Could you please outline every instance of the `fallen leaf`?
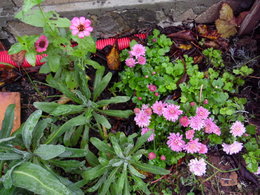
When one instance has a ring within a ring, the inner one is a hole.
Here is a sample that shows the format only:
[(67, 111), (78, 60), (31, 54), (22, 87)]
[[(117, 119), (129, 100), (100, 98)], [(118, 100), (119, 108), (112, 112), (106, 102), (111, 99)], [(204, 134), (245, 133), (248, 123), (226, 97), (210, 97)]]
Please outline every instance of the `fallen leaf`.
[(11, 55), (11, 59), (19, 66), (21, 66), (24, 61), (26, 52), (27, 51), (23, 50), (15, 54), (13, 54)]
[(236, 18), (234, 16), (233, 11), (229, 4), (225, 3), (223, 3), (220, 10), (220, 14), (219, 19), (216, 20), (215, 23), (218, 33), (222, 35), (220, 36), (224, 38), (228, 38), (231, 36), (235, 35), (237, 32), (236, 26), (237, 26), (236, 22)]
[(117, 44), (114, 44), (112, 48), (108, 54), (106, 56), (108, 68), (111, 70), (118, 70), (120, 66), (120, 58), (119, 51), (117, 47)]
[(198, 25), (197, 28), (198, 33), (199, 31), (200, 36), (206, 38), (214, 40), (218, 39), (220, 36), (220, 34), (215, 30), (209, 30), (207, 26), (205, 25)]
[(237, 172), (230, 172), (232, 173), (227, 173), (229, 174), (225, 177), (222, 177), (220, 178), (220, 182), (222, 186), (236, 186), (238, 183), (238, 177), (236, 173)]
[(198, 64), (202, 62), (203, 58), (203, 56), (195, 56), (193, 57), (194, 63), (194, 64)]
[(171, 38), (181, 39), (189, 41), (195, 41), (196, 39), (192, 31), (190, 30), (181, 30), (183, 31), (179, 31), (175, 33), (172, 33), (168, 35), (167, 36)]
[(65, 104), (69, 102), (70, 100), (71, 102), (71, 99), (65, 96), (64, 96), (60, 97), (60, 99), (56, 102), (59, 104)]
[(188, 44), (181, 44), (177, 45), (177, 48), (185, 50), (190, 50), (192, 47), (192, 45)]

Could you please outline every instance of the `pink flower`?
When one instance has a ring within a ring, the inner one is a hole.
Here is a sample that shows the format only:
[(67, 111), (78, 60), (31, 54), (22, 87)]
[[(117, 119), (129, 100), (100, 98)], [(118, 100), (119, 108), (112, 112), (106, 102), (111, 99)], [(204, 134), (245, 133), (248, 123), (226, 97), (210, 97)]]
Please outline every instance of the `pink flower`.
[(204, 127), (205, 123), (204, 125), (204, 121), (201, 117), (197, 116), (192, 116), (194, 117), (190, 117), (189, 123), (190, 123), (189, 125), (192, 129), (197, 130), (199, 130)]
[(140, 108), (134, 108), (134, 113), (136, 114), (140, 112), (141, 111)]
[(196, 153), (200, 151), (200, 147), (201, 145), (199, 144), (202, 144), (198, 142), (198, 139), (194, 139), (196, 140), (190, 140), (185, 146), (185, 151), (186, 149), (187, 153), (192, 153), (190, 154)]
[(195, 132), (194, 130), (189, 130), (187, 131), (186, 131), (185, 135), (187, 140), (188, 139), (190, 139), (188, 140), (193, 139)]
[[(141, 133), (141, 135), (143, 135), (149, 131), (155, 132), (154, 131), (153, 129), (150, 129), (146, 127), (144, 128), (142, 128)], [(148, 142), (153, 141), (155, 136), (155, 135), (153, 132), (149, 138), (148, 137)]]
[(139, 127), (148, 127), (150, 123), (151, 116), (147, 115), (144, 110), (142, 110), (138, 113), (136, 113), (136, 115), (134, 119), (136, 123)]
[(185, 143), (182, 139), (182, 135), (179, 134), (181, 133), (170, 133), (169, 137), (168, 138), (167, 144), (170, 149), (174, 151), (178, 152), (182, 151), (185, 145)]
[(236, 141), (232, 144), (227, 144), (223, 143), (222, 145), (223, 149), (223, 151), (230, 155), (238, 153), (242, 150), (243, 146), (243, 144), (239, 142)]
[(147, 104), (143, 104), (141, 109), (144, 110), (148, 109), (149, 107)]
[(47, 37), (43, 35), (41, 35), (37, 40), (35, 43), (35, 47), (37, 52), (42, 52), (46, 51), (49, 43)]
[(130, 52), (133, 56), (137, 57), (141, 56), (145, 56), (145, 54), (146, 50), (144, 46), (140, 44), (137, 44), (133, 46), (131, 51)]
[(162, 154), (160, 158), (162, 161), (166, 160), (166, 157), (163, 155)]
[(196, 115), (202, 118), (203, 119), (205, 119), (209, 116), (210, 112), (206, 109), (200, 106), (200, 108), (199, 106), (196, 110)]
[(142, 97), (138, 97), (138, 100), (142, 100)]
[(146, 64), (146, 58), (142, 56), (140, 56), (137, 58), (138, 64), (142, 65)]
[(197, 104), (194, 102), (190, 102), (190, 106), (195, 106)]
[(163, 108), (163, 115), (166, 119), (167, 120), (174, 122), (178, 120), (179, 115), (180, 115), (184, 112), (178, 108), (180, 108), (181, 107), (173, 104), (168, 104), (166, 108)]
[(204, 120), (205, 127), (204, 131), (205, 129), (205, 132), (210, 134), (211, 133), (215, 133), (213, 134), (220, 135), (221, 133), (220, 128), (215, 124), (211, 118), (207, 119)]
[(152, 109), (151, 108), (147, 108), (144, 110), (146, 114), (150, 116), (151, 114), (152, 116)]
[(152, 71), (152, 75), (155, 75), (156, 74), (155, 70), (153, 73)]
[(233, 123), (231, 127), (231, 131), (230, 131), (231, 133), (234, 137), (239, 136), (239, 137), (243, 135), (246, 131), (245, 127), (244, 126), (240, 121), (235, 121), (237, 122)]
[(151, 92), (153, 92), (157, 90), (157, 87), (155, 86), (156, 85), (150, 84), (149, 83), (148, 88)]
[(189, 124), (189, 120), (187, 116), (184, 116), (180, 118), (179, 121), (181, 125), (181, 126), (185, 127), (188, 127)]
[(81, 18), (75, 17), (71, 20), (71, 24), (70, 29), (72, 30), (72, 34), (74, 35), (78, 35), (79, 38), (85, 38), (83, 37), (88, 36), (91, 34), (89, 33), (93, 31), (93, 28), (89, 25), (91, 25), (91, 21), (90, 20), (85, 18), (86, 17), (79, 17)]
[(208, 104), (208, 100), (206, 98), (203, 102), (203, 104)]
[(156, 154), (154, 152), (150, 152), (148, 155), (148, 159), (151, 160), (155, 159), (156, 158)]
[(127, 66), (133, 68), (131, 67), (135, 67), (136, 62), (135, 59), (131, 58), (129, 58), (125, 60), (125, 62)]
[(156, 101), (152, 106), (153, 112), (158, 115), (161, 116), (163, 113), (163, 108), (167, 105), (161, 101)]
[(196, 158), (191, 160), (190, 161), (189, 165), (188, 163), (189, 169), (193, 174), (197, 176), (201, 176), (206, 173), (206, 163), (204, 159), (203, 158), (199, 160)]
[(159, 93), (157, 92), (155, 92), (155, 96), (159, 96)]
[(200, 144), (200, 148), (199, 153), (202, 154), (206, 154), (208, 151), (208, 149), (206, 145), (201, 143)]

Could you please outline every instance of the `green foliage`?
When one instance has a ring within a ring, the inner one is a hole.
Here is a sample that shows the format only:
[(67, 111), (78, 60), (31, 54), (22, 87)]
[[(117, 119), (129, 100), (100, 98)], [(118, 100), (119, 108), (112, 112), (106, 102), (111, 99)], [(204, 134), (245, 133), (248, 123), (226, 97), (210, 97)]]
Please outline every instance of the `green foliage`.
[(202, 54), (203, 52), (203, 56), (204, 55), (208, 58), (210, 65), (211, 63), (214, 67), (218, 68), (216, 67), (223, 67), (224, 65), (224, 63), (222, 57), (222, 52), (220, 50), (212, 49), (214, 48), (210, 48), (203, 50)]
[(133, 191), (140, 190), (147, 194), (151, 194), (146, 185), (142, 180), (145, 176), (142, 171), (151, 173), (156, 174), (164, 175), (169, 173), (169, 171), (149, 164), (143, 163), (140, 160), (142, 156), (147, 151), (140, 149), (147, 140), (151, 133), (145, 134), (137, 139), (136, 144), (133, 139), (138, 135), (134, 134), (130, 136), (126, 137), (124, 133), (119, 133), (109, 136), (109, 143), (102, 141), (97, 138), (91, 138), (90, 141), (99, 151), (98, 165), (88, 169), (82, 173), (83, 178), (88, 182), (96, 182), (92, 187), (88, 189), (88, 192), (98, 191), (98, 194), (108, 194), (109, 192), (112, 194), (129, 194)]
[[(124, 71), (120, 73), (120, 82), (114, 84), (112, 90), (114, 91), (118, 89), (123, 92), (127, 95), (132, 97), (132, 101), (139, 106), (142, 104), (147, 103), (151, 104), (158, 100), (160, 96), (159, 95), (165, 95), (176, 89), (177, 89), (177, 83), (183, 74), (184, 72), (184, 66), (181, 60), (176, 60), (175, 62), (171, 62), (170, 58), (165, 55), (169, 51), (172, 44), (171, 40), (157, 30), (154, 30), (152, 36), (149, 36), (147, 45), (146, 50), (146, 65), (141, 65), (137, 64), (134, 68), (132, 68), (125, 66)], [(124, 50), (121, 55), (121, 60), (124, 61), (129, 55), (127, 50)], [(154, 92), (149, 91), (148, 86), (150, 84), (157, 86), (157, 90)], [(133, 40), (131, 43), (131, 47), (137, 43)], [(158, 93), (158, 96), (154, 93)]]
[[(110, 129), (111, 125), (108, 120), (105, 116), (113, 116), (123, 118), (128, 118), (132, 114), (132, 110), (108, 110), (102, 109), (112, 104), (121, 103), (129, 101), (130, 98), (126, 96), (120, 96), (112, 97), (109, 99), (100, 100), (98, 99), (106, 87), (109, 83), (111, 78), (111, 73), (107, 73), (104, 77), (104, 66), (97, 69), (94, 83), (93, 92), (91, 92), (88, 85), (88, 81), (82, 69), (77, 69), (77, 77), (79, 78), (80, 84), (78, 89), (71, 92), (67, 86), (62, 82), (50, 76), (47, 79), (48, 84), (60, 91), (69, 98), (75, 103), (80, 105), (70, 104), (60, 104), (53, 102), (35, 102), (34, 105), (37, 108), (49, 114), (54, 117), (67, 120), (57, 131), (52, 132), (46, 140), (46, 144), (54, 143), (65, 133), (64, 141), (66, 145), (71, 146), (76, 145), (80, 138), (80, 134), (76, 134), (76, 129), (81, 129), (81, 135), (83, 131), (83, 136), (81, 140), (81, 147), (85, 147), (88, 140), (89, 128), (95, 129), (98, 128), (101, 136), (106, 138), (106, 134), (103, 130), (103, 128)], [(78, 115), (76, 117), (68, 119), (67, 117), (74, 115)]]

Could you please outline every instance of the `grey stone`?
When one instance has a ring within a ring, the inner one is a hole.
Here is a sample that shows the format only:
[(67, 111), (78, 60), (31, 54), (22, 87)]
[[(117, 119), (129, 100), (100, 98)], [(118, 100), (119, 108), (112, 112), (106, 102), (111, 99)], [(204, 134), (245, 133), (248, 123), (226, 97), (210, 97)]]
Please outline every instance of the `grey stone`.
[(195, 19), (197, 15), (194, 13), (193, 9), (189, 8), (191, 9), (189, 9), (183, 13), (178, 17), (176, 17), (175, 21), (184, 21), (191, 20)]

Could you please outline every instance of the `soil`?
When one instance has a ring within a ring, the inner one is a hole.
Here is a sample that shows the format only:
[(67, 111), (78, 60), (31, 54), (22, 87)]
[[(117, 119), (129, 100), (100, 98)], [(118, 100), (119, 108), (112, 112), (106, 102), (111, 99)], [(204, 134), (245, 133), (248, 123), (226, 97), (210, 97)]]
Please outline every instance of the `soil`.
[[(256, 125), (260, 131), (260, 123), (259, 119), (260, 115), (260, 66), (260, 59), (258, 58), (260, 54), (260, 27), (249, 36), (235, 37), (229, 41), (221, 39), (215, 42), (217, 48), (222, 50), (224, 54), (225, 64), (231, 68), (235, 66), (239, 63), (245, 63), (254, 69), (254, 73), (245, 78), (246, 83), (240, 90), (240, 94), (235, 95), (247, 98), (246, 111), (254, 116), (249, 122)], [(256, 194), (259, 189), (259, 180), (251, 173), (246, 170), (244, 166), (244, 162), (240, 156), (229, 156), (219, 152), (217, 147), (208, 154), (209, 160), (212, 164), (220, 169), (227, 170), (233, 169), (240, 166), (240, 170), (227, 173), (217, 173), (212, 169), (208, 172), (207, 177), (200, 177), (203, 184), (201, 187), (205, 194), (228, 194), (233, 195), (252, 194)], [(55, 90), (45, 85), (45, 75), (38, 73), (39, 67), (16, 69), (0, 69), (0, 91), (21, 92), (22, 114), (22, 122), (24, 122), (34, 110), (33, 102), (40, 101), (54, 101), (61, 95)], [(196, 27), (192, 28), (188, 26), (170, 27), (159, 30), (172, 38), (176, 44), (172, 48), (168, 55), (172, 58), (178, 58), (185, 54), (192, 56), (201, 56), (201, 49), (199, 43)], [(177, 166), (172, 167), (172, 174), (156, 182), (152, 175), (147, 181), (153, 183), (155, 189), (161, 190), (162, 185), (174, 190), (178, 184), (180, 192), (175, 194), (186, 194), (191, 190), (192, 186), (186, 185), (186, 182), (176, 183), (181, 177), (185, 178), (189, 173), (184, 171), (184, 164), (180, 162)], [(111, 132), (122, 131), (128, 135), (139, 130), (133, 121), (133, 115), (128, 119), (122, 119), (111, 117), (109, 119), (112, 125)], [(106, 54), (110, 51), (111, 47), (107, 47), (93, 56), (94, 60), (107, 67), (106, 62)], [(136, 105), (131, 104), (124, 104), (112, 105), (109, 109), (133, 109)], [(193, 45), (193, 48), (189, 50), (183, 50), (177, 47), (175, 47), (179, 44)], [(118, 81), (118, 71), (112, 71), (113, 75), (112, 83)], [(101, 98), (107, 98), (112, 96), (107, 88)], [(91, 71), (90, 77), (94, 79), (94, 71)], [(176, 33), (184, 30), (184, 33), (180, 34), (176, 37)], [(8, 44), (2, 43), (6, 44), (4, 49), (8, 50)], [(205, 69), (203, 63), (199, 69)], [(201, 194), (201, 191), (195, 191), (195, 194)], [(151, 32), (152, 29), (147, 29), (146, 32)]]

